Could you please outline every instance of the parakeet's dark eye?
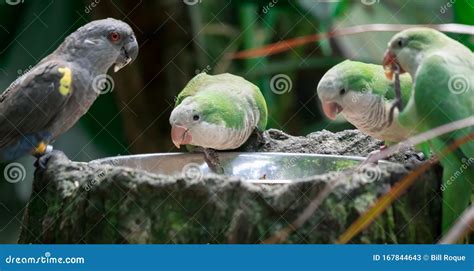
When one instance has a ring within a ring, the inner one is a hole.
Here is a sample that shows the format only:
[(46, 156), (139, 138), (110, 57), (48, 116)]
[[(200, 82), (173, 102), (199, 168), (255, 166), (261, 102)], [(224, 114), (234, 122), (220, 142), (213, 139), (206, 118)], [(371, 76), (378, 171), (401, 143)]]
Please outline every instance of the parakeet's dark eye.
[(200, 118), (200, 116), (196, 114), (194, 116), (193, 114), (193, 119), (194, 121), (198, 121)]
[(340, 95), (344, 95), (346, 92), (345, 88), (342, 88), (339, 93)]
[(112, 42), (116, 42), (120, 40), (121, 38), (120, 34), (119, 33), (114, 31), (115, 32), (110, 32), (109, 34), (109, 38)]
[(398, 47), (403, 47), (404, 45), (405, 44), (403, 39), (398, 39), (396, 43)]

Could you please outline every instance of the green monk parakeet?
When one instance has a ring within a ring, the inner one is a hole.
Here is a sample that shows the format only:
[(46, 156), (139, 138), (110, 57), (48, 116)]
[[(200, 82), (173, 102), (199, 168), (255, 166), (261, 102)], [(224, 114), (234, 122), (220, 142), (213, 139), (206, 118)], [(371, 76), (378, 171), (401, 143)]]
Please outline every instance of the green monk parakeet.
[[(387, 70), (387, 74), (390, 79), (394, 70), (398, 69), (401, 73), (408, 72), (414, 80), (413, 90), (405, 109), (400, 113), (398, 119), (400, 124), (408, 128), (421, 132), (458, 120), (466, 118), (474, 115), (474, 54), (467, 48), (460, 43), (440, 32), (429, 28), (413, 28), (398, 33), (390, 40), (384, 59), (384, 66)], [(443, 190), (442, 227), (443, 231), (447, 230), (469, 204), (471, 199), (471, 191), (474, 180), (474, 167), (470, 162), (474, 157), (474, 142), (470, 141), (447, 155), (443, 157), (442, 151), (455, 140), (474, 132), (474, 127), (468, 127), (428, 141), (433, 152), (440, 156), (443, 169)]]
[(217, 155), (213, 150), (229, 150), (238, 148), (247, 140), (254, 131), (260, 135), (265, 129), (267, 122), (267, 109), (265, 100), (258, 87), (241, 77), (230, 74), (209, 75), (204, 72), (195, 76), (180, 93), (176, 100), (175, 107), (170, 116), (170, 123), (172, 127), (171, 135), (173, 143), (178, 148), (182, 145), (191, 145), (203, 148), (206, 161), (211, 169), (220, 173), (224, 173), (219, 163)]
[[(348, 121), (365, 134), (384, 141), (388, 144), (402, 141), (410, 136), (410, 129), (400, 126), (397, 121), (391, 121), (389, 117), (392, 104), (395, 97), (393, 83), (385, 77), (383, 66), (371, 64), (356, 61), (346, 60), (333, 67), (323, 76), (318, 85), (317, 90), (318, 96), (322, 104), (322, 108), (325, 114), (329, 119), (334, 120), (340, 112)], [(411, 90), (411, 79), (409, 75), (402, 75), (401, 82), (402, 99), (407, 102), (409, 98)]]
[(100, 86), (93, 86), (98, 82), (97, 78), (103, 78), (110, 67), (114, 66), (114, 70), (117, 71), (135, 59), (138, 53), (138, 46), (133, 32), (129, 25), (121, 21), (109, 18), (90, 22), (68, 36), (65, 40), (54, 52), (43, 59), (27, 73), (12, 83), (0, 97), (0, 160), (11, 160), (30, 153), (41, 156), (49, 149), (48, 144), (72, 127), (87, 111), (100, 93)]

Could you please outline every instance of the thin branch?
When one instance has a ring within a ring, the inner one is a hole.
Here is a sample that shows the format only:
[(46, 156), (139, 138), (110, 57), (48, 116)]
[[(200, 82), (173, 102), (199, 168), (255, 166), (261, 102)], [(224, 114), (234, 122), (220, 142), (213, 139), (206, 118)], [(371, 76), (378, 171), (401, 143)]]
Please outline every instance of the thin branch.
[(438, 243), (441, 244), (453, 244), (459, 242), (465, 236), (474, 230), (474, 205), (470, 205), (472, 206), (464, 212), (460, 218), (456, 223), (449, 231)]
[(326, 184), (323, 190), (321, 190), (318, 194), (295, 220), (290, 224), (286, 227), (276, 233), (272, 236), (261, 242), (267, 244), (272, 244), (281, 243), (287, 240), (288, 236), (292, 233), (298, 229), (312, 216), (322, 203), (339, 184), (342, 177), (336, 181)]
[(374, 163), (378, 161), (388, 157), (400, 151), (419, 144), (431, 139), (435, 138), (450, 132), (472, 126), (474, 126), (474, 116), (448, 123), (443, 125), (429, 130), (428, 131), (411, 137), (406, 140), (388, 148), (384, 149), (379, 152), (375, 153), (368, 158), (364, 163)]
[(296, 47), (311, 43), (324, 39), (340, 36), (344, 36), (370, 32), (396, 32), (415, 27), (429, 27), (443, 32), (474, 35), (474, 26), (459, 24), (368, 24), (364, 25), (360, 25), (336, 29), (332, 31), (309, 35), (285, 40), (270, 44), (262, 47), (250, 49), (238, 52), (234, 54), (229, 54), (228, 57), (232, 59), (241, 59), (262, 57), (281, 53)]

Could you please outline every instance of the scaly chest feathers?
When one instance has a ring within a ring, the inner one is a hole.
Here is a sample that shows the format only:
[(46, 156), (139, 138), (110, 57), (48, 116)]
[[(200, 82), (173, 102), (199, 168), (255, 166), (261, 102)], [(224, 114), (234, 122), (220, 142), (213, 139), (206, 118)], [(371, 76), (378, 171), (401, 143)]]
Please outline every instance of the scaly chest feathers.
[(256, 127), (260, 117), (259, 111), (252, 107), (248, 107), (250, 110), (243, 110), (240, 112), (236, 112), (236, 114), (244, 114), (244, 119), (243, 128), (241, 129), (226, 127), (224, 123), (217, 123), (219, 124), (203, 122), (197, 127), (193, 128), (192, 135), (193, 139), (191, 144), (193, 145), (220, 150), (225, 150), (236, 149), (246, 142)]
[(397, 142), (404, 140), (409, 136), (409, 131), (405, 128), (401, 127), (396, 120), (399, 113), (395, 109), (394, 120), (389, 126), (389, 112), (392, 105), (391, 101), (386, 100), (379, 96), (371, 95), (370, 98), (365, 96), (366, 101), (364, 105), (354, 103), (345, 107), (342, 113), (346, 119), (364, 133), (375, 138), (386, 141)]

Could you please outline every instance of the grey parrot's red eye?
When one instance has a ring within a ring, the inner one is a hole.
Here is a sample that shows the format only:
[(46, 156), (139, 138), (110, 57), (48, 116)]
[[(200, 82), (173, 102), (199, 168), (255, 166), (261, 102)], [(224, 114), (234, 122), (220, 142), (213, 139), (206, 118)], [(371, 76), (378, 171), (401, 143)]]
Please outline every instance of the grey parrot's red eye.
[(119, 33), (117, 32), (111, 32), (109, 35), (109, 39), (114, 42), (115, 42), (119, 41), (121, 37)]

